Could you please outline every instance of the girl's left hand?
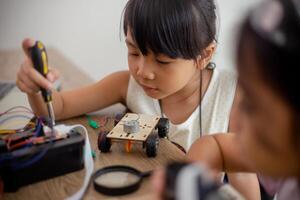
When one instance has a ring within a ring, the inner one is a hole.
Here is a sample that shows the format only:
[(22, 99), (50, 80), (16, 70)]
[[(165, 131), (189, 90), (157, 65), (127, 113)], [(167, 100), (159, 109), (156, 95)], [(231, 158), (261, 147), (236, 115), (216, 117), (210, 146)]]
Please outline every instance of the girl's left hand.
[(153, 175), (151, 177), (151, 182), (154, 196), (156, 200), (162, 200), (163, 192), (165, 188), (165, 168), (161, 168), (154, 171)]

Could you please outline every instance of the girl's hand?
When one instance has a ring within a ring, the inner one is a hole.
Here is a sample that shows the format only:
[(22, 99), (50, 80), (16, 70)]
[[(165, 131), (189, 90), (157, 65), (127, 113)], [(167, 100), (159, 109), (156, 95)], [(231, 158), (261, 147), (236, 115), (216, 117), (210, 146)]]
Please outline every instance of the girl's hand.
[(153, 191), (154, 196), (156, 200), (160, 200), (164, 198), (162, 198), (165, 187), (165, 169), (163, 168), (161, 169), (155, 170), (152, 176), (151, 175), (151, 180)]
[(52, 89), (52, 83), (59, 78), (59, 74), (57, 70), (55, 69), (50, 69), (49, 67), (49, 71), (47, 75), (47, 78), (44, 78), (39, 72), (35, 70), (32, 63), (30, 54), (29, 49), (34, 46), (35, 42), (34, 40), (28, 38), (23, 40), (22, 44), (23, 50), (26, 56), (26, 57), (21, 66), (17, 74), (17, 78), (16, 83), (19, 89), (24, 92), (28, 94), (34, 94), (40, 91), (40, 88), (51, 89)]
[[(152, 177), (151, 175), (151, 180), (154, 198), (157, 200), (162, 200), (166, 191), (166, 170), (169, 168), (162, 168), (154, 171)], [(193, 163), (187, 164), (187, 166), (190, 165), (198, 166), (201, 171), (202, 171), (200, 176), (198, 177), (204, 180), (210, 180), (216, 183), (216, 185), (220, 182), (221, 178), (220, 173), (217, 171), (207, 168), (204, 164), (199, 162), (200, 163)], [(175, 195), (175, 190), (174, 193)]]

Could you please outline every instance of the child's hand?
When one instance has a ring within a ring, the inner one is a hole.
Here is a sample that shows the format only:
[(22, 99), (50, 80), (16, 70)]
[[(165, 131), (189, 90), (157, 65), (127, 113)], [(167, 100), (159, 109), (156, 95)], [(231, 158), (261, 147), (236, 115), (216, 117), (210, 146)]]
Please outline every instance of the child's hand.
[(163, 192), (165, 188), (165, 169), (158, 169), (157, 171), (156, 169), (151, 177), (152, 187), (154, 191), (153, 192), (154, 195), (156, 200), (158, 200), (162, 199), (163, 195)]
[(40, 91), (40, 88), (51, 89), (52, 89), (52, 83), (56, 80), (58, 79), (59, 75), (58, 71), (54, 69), (49, 69), (49, 71), (47, 75), (47, 78), (44, 78), (39, 72), (34, 69), (29, 51), (29, 48), (33, 47), (35, 43), (35, 41), (31, 39), (24, 39), (22, 44), (24, 53), (25, 53), (26, 57), (21, 66), (17, 74), (17, 78), (16, 83), (19, 89), (24, 92), (28, 94), (34, 94)]
[[(173, 191), (172, 194), (167, 194), (171, 191), (166, 191), (167, 187), (166, 183), (168, 178), (166, 177), (167, 173), (167, 170), (170, 170), (169, 165), (167, 168), (163, 168), (155, 170), (152, 175), (151, 178), (153, 193), (155, 199), (158, 200), (166, 199), (166, 195), (170, 195), (171, 196), (176, 195), (176, 191)], [(214, 170), (212, 170), (206, 167), (202, 163), (198, 162), (200, 163), (187, 163), (184, 167), (192, 165), (198, 167), (199, 167), (200, 172), (201, 173), (197, 175), (199, 180), (209, 180), (216, 183), (216, 187), (219, 182), (220, 182), (221, 178), (220, 177), (220, 173)], [(178, 172), (177, 171), (177, 176), (178, 174), (182, 172)], [(192, 187), (192, 183), (187, 184), (191, 184), (191, 188)], [(202, 187), (197, 188), (200, 190), (201, 188)], [(172, 181), (178, 181), (176, 180), (178, 179), (174, 180)], [(169, 198), (168, 196), (167, 199)]]

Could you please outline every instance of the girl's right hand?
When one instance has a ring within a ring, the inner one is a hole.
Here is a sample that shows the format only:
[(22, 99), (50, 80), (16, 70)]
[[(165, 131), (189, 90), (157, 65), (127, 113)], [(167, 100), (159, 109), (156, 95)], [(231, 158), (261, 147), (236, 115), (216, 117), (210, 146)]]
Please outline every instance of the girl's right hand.
[(53, 86), (53, 83), (59, 78), (59, 74), (57, 70), (49, 68), (49, 71), (46, 78), (41, 75), (33, 66), (31, 59), (30, 52), (29, 54), (29, 49), (35, 45), (35, 41), (31, 39), (24, 39), (22, 43), (23, 50), (26, 56), (26, 57), (21, 66), (17, 74), (17, 78), (16, 83), (19, 89), (24, 92), (28, 94), (35, 94), (39, 92), (40, 88), (49, 89), (51, 90)]

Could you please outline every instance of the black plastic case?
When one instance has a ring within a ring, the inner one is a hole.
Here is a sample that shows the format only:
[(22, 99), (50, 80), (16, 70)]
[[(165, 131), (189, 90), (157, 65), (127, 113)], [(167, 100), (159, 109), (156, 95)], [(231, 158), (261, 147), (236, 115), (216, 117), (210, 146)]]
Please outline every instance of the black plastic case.
[[(74, 131), (67, 139), (60, 140), (53, 142), (49, 147), (49, 143), (40, 145), (37, 147), (31, 147), (24, 149), (17, 150), (10, 153), (13, 157), (13, 159), (8, 160), (0, 165), (0, 175), (2, 180), (4, 184), (4, 192), (12, 192), (16, 191), (19, 187), (40, 181), (55, 177), (79, 170), (84, 167), (84, 137), (80, 134)], [(42, 158), (36, 162), (29, 166), (22, 169), (12, 169), (12, 163), (21, 162), (33, 156), (47, 148), (48, 144), (48, 150)]]

